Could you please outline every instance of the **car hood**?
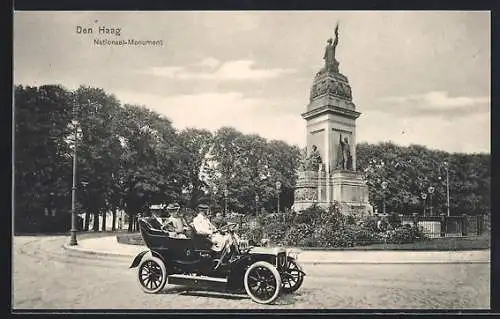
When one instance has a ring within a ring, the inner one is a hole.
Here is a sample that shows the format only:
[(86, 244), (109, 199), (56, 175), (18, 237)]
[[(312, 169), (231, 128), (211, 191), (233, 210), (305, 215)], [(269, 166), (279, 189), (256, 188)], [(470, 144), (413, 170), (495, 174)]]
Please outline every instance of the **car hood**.
[(276, 255), (281, 252), (286, 252), (286, 249), (281, 247), (253, 247), (249, 249), (248, 253), (253, 254), (261, 254)]

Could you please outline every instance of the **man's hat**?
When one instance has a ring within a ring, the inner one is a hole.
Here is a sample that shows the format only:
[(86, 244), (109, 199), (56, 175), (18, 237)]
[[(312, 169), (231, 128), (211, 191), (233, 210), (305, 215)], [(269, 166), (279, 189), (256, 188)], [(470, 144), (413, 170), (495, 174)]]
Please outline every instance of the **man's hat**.
[(209, 206), (205, 204), (200, 204), (196, 207), (199, 209), (209, 209)]
[(171, 203), (167, 206), (167, 210), (176, 210), (180, 208), (180, 205), (177, 203)]

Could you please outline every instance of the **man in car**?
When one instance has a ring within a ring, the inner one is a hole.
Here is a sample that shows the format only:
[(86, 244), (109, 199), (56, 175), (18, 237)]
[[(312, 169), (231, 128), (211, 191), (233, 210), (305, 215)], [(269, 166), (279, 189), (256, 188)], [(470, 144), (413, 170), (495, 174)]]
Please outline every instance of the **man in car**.
[(212, 249), (218, 252), (222, 251), (222, 253), (218, 263), (216, 269), (220, 266), (230, 250), (231, 238), (228, 234), (223, 236), (217, 229), (210, 221), (207, 216), (208, 210), (208, 206), (204, 204), (200, 204), (197, 208), (198, 212), (197, 216), (193, 220), (193, 226), (196, 232), (201, 235), (207, 235), (213, 244)]

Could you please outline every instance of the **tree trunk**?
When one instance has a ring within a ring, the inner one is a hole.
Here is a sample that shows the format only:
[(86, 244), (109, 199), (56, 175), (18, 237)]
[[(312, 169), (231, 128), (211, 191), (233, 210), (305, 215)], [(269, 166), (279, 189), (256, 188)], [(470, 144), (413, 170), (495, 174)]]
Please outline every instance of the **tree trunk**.
[(112, 231), (116, 231), (116, 213), (117, 213), (115, 209), (113, 209), (112, 214)]
[(85, 214), (85, 220), (84, 231), (89, 231), (90, 223), (90, 219), (91, 215), (89, 211), (88, 210)]
[(133, 223), (133, 219), (131, 215), (126, 216), (128, 217), (128, 232), (132, 232), (134, 230), (132, 229)]
[(93, 231), (96, 232), (100, 231), (99, 230), (99, 213), (97, 212), (95, 213), (94, 214)]
[(102, 231), (104, 231), (105, 233), (106, 229), (106, 226), (107, 212), (103, 212), (102, 214), (103, 218), (102, 227)]

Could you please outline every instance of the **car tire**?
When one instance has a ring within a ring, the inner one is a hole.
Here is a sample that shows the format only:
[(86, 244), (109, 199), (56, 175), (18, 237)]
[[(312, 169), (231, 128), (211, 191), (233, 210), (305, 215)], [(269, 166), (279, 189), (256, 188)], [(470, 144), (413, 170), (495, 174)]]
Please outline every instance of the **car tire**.
[(290, 258), (287, 262), (287, 271), (282, 274), (282, 291), (285, 293), (292, 293), (299, 289), (303, 282), (304, 276), (302, 272), (302, 268), (295, 260)]
[(280, 275), (275, 266), (265, 261), (258, 261), (260, 262), (253, 263), (246, 271), (244, 278), (244, 284), (246, 292), (251, 298), (254, 301), (261, 304), (268, 304), (273, 302), (279, 296), (282, 285)]
[(141, 262), (138, 268), (137, 279), (141, 288), (144, 292), (152, 294), (157, 293), (162, 290), (165, 286), (167, 281), (167, 276), (166, 267), (163, 261), (157, 257), (151, 256), (146, 256)]

